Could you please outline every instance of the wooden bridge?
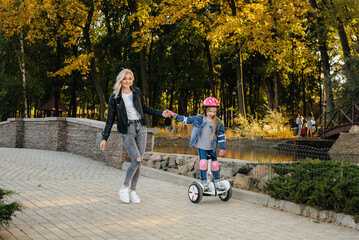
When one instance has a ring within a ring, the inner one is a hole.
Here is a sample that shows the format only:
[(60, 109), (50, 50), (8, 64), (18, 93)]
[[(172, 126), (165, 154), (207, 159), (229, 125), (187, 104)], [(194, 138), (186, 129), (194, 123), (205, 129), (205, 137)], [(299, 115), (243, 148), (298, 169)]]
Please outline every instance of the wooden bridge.
[(354, 103), (341, 107), (340, 107), (330, 112), (324, 114), (324, 126), (323, 131), (321, 134), (322, 137), (331, 137), (337, 135), (342, 132), (349, 132), (349, 131), (354, 125), (358, 125), (359, 127), (359, 110), (358, 103), (352, 102)]

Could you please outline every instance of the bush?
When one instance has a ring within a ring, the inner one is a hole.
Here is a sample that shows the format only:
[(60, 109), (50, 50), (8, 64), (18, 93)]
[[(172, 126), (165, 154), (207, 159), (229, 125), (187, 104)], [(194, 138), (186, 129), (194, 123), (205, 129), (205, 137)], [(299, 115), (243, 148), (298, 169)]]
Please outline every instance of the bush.
[(289, 119), (282, 115), (282, 113), (277, 111), (268, 110), (268, 112), (265, 117), (261, 120), (249, 115), (246, 119), (241, 115), (233, 120), (236, 122), (234, 123), (240, 126), (233, 130), (240, 136), (245, 137), (252, 137), (261, 136), (267, 138), (290, 138), (294, 137), (291, 129), (288, 123)]
[(3, 202), (4, 198), (4, 196), (14, 194), (14, 192), (7, 190), (1, 189), (0, 187), (0, 228), (5, 226), (9, 224), (12, 219), (12, 217), (16, 211), (21, 211), (22, 209), (22, 205), (16, 202), (13, 202), (9, 204), (7, 204)]
[(348, 163), (335, 162), (322, 160), (307, 159), (289, 165), (283, 164), (279, 164), (273, 167), (280, 176), (265, 184), (264, 189), (273, 198), (286, 200), (301, 204), (305, 204), (316, 208), (320, 210), (332, 210), (337, 212), (341, 212), (353, 215), (359, 215), (359, 166)]

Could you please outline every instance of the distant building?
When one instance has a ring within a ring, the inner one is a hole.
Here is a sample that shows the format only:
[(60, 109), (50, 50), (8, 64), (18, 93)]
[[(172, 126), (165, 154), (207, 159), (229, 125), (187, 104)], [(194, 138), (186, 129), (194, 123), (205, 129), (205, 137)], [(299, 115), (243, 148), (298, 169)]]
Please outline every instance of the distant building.
[[(44, 104), (40, 107), (40, 109), (42, 112), (42, 114), (40, 114), (44, 117), (50, 117), (54, 115), (55, 109), (55, 98), (54, 96), (50, 99)], [(59, 116), (62, 116), (63, 112), (69, 112), (69, 109), (60, 101), (59, 100), (58, 105)]]

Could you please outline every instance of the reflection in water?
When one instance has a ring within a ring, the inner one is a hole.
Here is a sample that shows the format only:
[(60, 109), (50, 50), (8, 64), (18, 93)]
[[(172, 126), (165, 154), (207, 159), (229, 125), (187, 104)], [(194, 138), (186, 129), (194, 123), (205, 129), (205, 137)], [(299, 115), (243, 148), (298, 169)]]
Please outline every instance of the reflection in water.
[[(262, 150), (254, 149), (250, 147), (242, 146), (228, 146), (226, 149), (226, 153), (223, 158), (233, 159), (244, 160), (255, 162), (268, 162), (269, 160), (272, 162), (287, 162), (294, 161), (296, 157), (295, 154), (290, 153), (278, 152), (271, 150)], [(161, 146), (155, 145), (154, 152), (168, 153), (183, 154), (193, 155), (197, 155), (197, 150), (195, 147), (191, 147), (182, 145), (171, 145)]]

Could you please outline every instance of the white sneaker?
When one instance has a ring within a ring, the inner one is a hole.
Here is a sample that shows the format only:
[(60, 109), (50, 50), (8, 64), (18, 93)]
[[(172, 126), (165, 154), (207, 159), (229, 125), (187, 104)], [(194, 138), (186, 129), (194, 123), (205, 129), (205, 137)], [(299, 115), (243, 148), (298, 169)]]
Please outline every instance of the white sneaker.
[(215, 185), (216, 189), (219, 191), (223, 191), (227, 188), (220, 182), (216, 182)]
[(136, 192), (135, 191), (131, 191), (129, 194), (129, 198), (132, 203), (140, 203), (140, 199)]
[(124, 188), (122, 187), (119, 191), (120, 200), (125, 203), (129, 203), (129, 190), (128, 188)]
[(209, 189), (209, 184), (208, 186), (207, 182), (202, 182), (202, 185), (204, 189), (204, 191), (208, 191)]

